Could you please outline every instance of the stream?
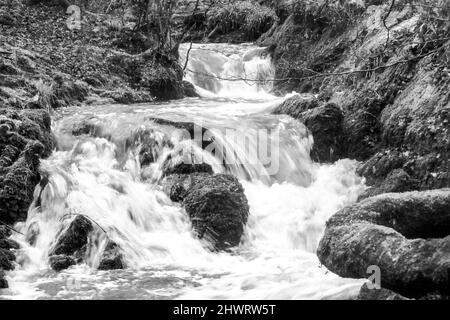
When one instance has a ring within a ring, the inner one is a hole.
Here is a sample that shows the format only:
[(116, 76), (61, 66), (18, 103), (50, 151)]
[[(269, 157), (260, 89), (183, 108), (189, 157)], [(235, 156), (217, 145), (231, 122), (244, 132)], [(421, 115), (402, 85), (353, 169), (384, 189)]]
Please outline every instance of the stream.
[[(350, 299), (356, 296), (363, 281), (338, 277), (321, 265), (315, 253), (327, 220), (336, 211), (354, 202), (365, 187), (363, 180), (355, 173), (357, 162), (346, 159), (330, 164), (317, 164), (308, 157), (314, 139), (301, 123), (285, 115), (271, 115), (271, 111), (286, 98), (271, 95), (272, 82), (263, 80), (273, 78), (274, 72), (270, 59), (261, 49), (251, 45), (195, 44), (189, 51), (189, 44), (179, 48), (182, 59), (189, 53), (185, 79), (194, 84), (201, 97), (158, 103), (131, 105), (75, 106), (54, 111), (52, 127), (59, 146), (49, 158), (42, 161), (40, 170), (49, 183), (36, 187), (35, 200), (30, 208), (27, 221), (16, 225), (17, 229), (26, 234), (34, 233), (34, 244), (30, 245), (21, 234), (13, 237), (22, 247), (17, 254), (18, 267), (6, 275), (10, 288), (2, 291), (1, 299)], [(243, 184), (250, 208), (249, 219), (240, 245), (229, 252), (212, 252), (205, 242), (194, 237), (189, 219), (180, 204), (172, 202), (161, 188), (162, 165), (167, 155), (188, 152), (210, 164), (216, 173), (232, 173)], [(60, 272), (51, 271), (48, 262), (48, 254), (59, 230), (70, 222), (74, 214), (83, 214), (99, 224), (122, 249), (127, 268), (123, 270), (100, 271), (96, 269), (106, 241), (104, 235), (99, 234), (85, 264), (77, 265)], [(155, 122), (155, 118), (173, 121), (193, 122), (208, 129), (227, 153), (234, 155), (234, 160), (225, 162), (177, 134), (172, 126)], [(153, 153), (154, 161), (146, 165), (140, 163), (138, 153), (147, 141), (157, 142)], [(260, 151), (263, 133), (272, 146), (267, 155)], [(91, 134), (74, 134), (74, 128), (83, 128), (88, 123)], [(245, 136), (246, 143), (240, 143), (236, 136)]]

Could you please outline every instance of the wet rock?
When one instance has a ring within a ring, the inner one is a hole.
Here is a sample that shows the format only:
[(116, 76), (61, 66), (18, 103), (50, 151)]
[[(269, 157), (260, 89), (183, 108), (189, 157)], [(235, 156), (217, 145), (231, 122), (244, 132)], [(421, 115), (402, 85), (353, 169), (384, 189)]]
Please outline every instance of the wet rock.
[(176, 58), (172, 55), (162, 54), (156, 50), (149, 50), (138, 55), (122, 54), (116, 54), (108, 58), (109, 70), (121, 77), (126, 77), (130, 87), (148, 91), (154, 97), (160, 100), (177, 99), (183, 97), (183, 90), (182, 83), (183, 71)]
[(56, 271), (59, 271), (64, 270), (76, 264), (76, 259), (71, 256), (70, 256), (62, 254), (60, 255), (53, 255), (49, 257), (49, 263), (52, 269)]
[(358, 201), (373, 196), (384, 193), (397, 192), (404, 192), (409, 191), (418, 190), (419, 186), (419, 182), (415, 179), (414, 179), (402, 169), (395, 169), (378, 185), (368, 189), (362, 194), (358, 197)]
[(236, 178), (230, 175), (222, 174), (206, 175), (199, 178), (189, 187), (183, 200), (183, 204), (192, 222), (194, 230), (199, 238), (209, 240), (217, 250), (230, 248), (239, 244), (249, 212), (249, 206), (242, 186)]
[(113, 100), (118, 103), (125, 104), (142, 103), (147, 102), (151, 102), (155, 100), (154, 96), (148, 92), (140, 90), (126, 89), (121, 89), (113, 91), (104, 91), (99, 95), (103, 98), (108, 98)]
[(68, 228), (62, 231), (56, 242), (56, 243), (51, 251), (50, 255), (81, 255), (85, 252), (87, 243), (89, 239), (89, 235), (93, 230), (93, 226), (91, 222), (86, 218), (78, 214), (70, 224)]
[(149, 165), (155, 162), (162, 153), (165, 147), (172, 149), (173, 145), (169, 138), (164, 134), (157, 132), (152, 129), (137, 129), (125, 142), (125, 147), (127, 150), (131, 148), (132, 149), (137, 150), (141, 167)]
[(420, 192), (388, 193), (369, 198), (341, 210), (331, 217), (327, 223), (325, 233), (319, 245), (317, 254), (321, 262), (331, 271), (343, 277), (363, 278), (367, 277), (367, 267), (374, 265), (381, 269), (381, 286), (410, 298), (420, 297), (432, 292), (448, 295), (450, 291), (450, 275), (448, 271), (450, 267), (450, 215), (450, 188)]
[(300, 117), (306, 126), (312, 133), (314, 140), (314, 144), (311, 153), (312, 160), (323, 162), (333, 162), (337, 160), (342, 156), (343, 142), (343, 117), (342, 110), (334, 104), (329, 103), (323, 106), (305, 111)]
[(193, 84), (187, 81), (183, 81), (182, 83), (184, 95), (187, 97), (199, 97), (199, 94), (197, 93)]
[(213, 174), (213, 171), (212, 166), (206, 163), (193, 163), (195, 164), (187, 163), (179, 163), (173, 166), (171, 166), (170, 161), (168, 161), (163, 164), (163, 177), (166, 176), (174, 174), (181, 174), (202, 173)]
[(0, 270), (0, 289), (5, 289), (9, 287), (7, 280), (5, 278), (5, 274), (3, 270)]
[(343, 141), (344, 137), (343, 128), (343, 115), (342, 111), (337, 105), (330, 103), (320, 106), (318, 100), (313, 97), (305, 97), (297, 95), (286, 100), (278, 107), (273, 112), (273, 114), (286, 114), (304, 123), (312, 134), (314, 139), (314, 144), (310, 154), (313, 160), (321, 162), (334, 162), (343, 156)]
[(49, 156), (54, 147), (54, 139), (50, 131), (50, 118), (48, 113), (43, 110), (29, 110), (19, 111), (4, 109), (0, 109), (0, 204), (0, 220), (7, 223), (14, 223), (18, 221), (25, 221), (28, 209), (32, 201), (34, 189), (40, 178), (38, 170), (39, 162), (40, 158)]
[(0, 225), (0, 239), (2, 239), (10, 237), (12, 235), (12, 231), (10, 229), (3, 225)]
[(286, 114), (296, 119), (301, 120), (302, 118), (302, 113), (308, 110), (313, 109), (319, 107), (319, 101), (312, 96), (300, 95), (295, 95), (285, 100), (280, 106), (279, 106), (273, 110), (272, 114)]
[(8, 249), (6, 250), (15, 249), (19, 249), (20, 247), (20, 245), (15, 241), (11, 239), (0, 239), (0, 248), (3, 249)]
[(100, 126), (92, 121), (87, 120), (83, 120), (83, 121), (78, 123), (74, 123), (72, 128), (71, 129), (71, 134), (75, 136), (86, 135), (97, 137), (101, 136), (102, 131), (101, 126)]
[(151, 120), (160, 125), (169, 126), (183, 131), (181, 132), (183, 139), (190, 139), (194, 140), (204, 149), (212, 143), (213, 143), (214, 139), (210, 133), (207, 128), (200, 126), (193, 122), (174, 121), (161, 118), (148, 117), (148, 120)]
[(369, 289), (366, 283), (361, 288), (357, 298), (357, 300), (409, 300), (408, 298), (404, 297), (401, 295), (390, 290), (382, 288), (378, 289)]
[(105, 270), (124, 269), (125, 265), (123, 261), (123, 257), (120, 251), (120, 249), (118, 245), (114, 242), (110, 240), (109, 240), (102, 255), (100, 263), (98, 267), (99, 270)]
[(14, 268), (13, 260), (14, 262), (15, 260), (15, 255), (11, 251), (4, 249), (0, 248), (0, 271), (1, 269), (6, 270), (13, 270)]
[(186, 195), (188, 189), (197, 182), (210, 174), (211, 173), (205, 172), (193, 172), (189, 174), (172, 174), (165, 177), (164, 178), (161, 183), (165, 192), (169, 197), (172, 201), (177, 202), (183, 202), (182, 201)]
[(407, 154), (397, 151), (386, 150), (386, 151), (379, 152), (374, 155), (357, 169), (358, 174), (365, 177), (369, 185), (380, 184), (387, 176), (391, 172), (396, 169), (402, 169), (407, 160)]

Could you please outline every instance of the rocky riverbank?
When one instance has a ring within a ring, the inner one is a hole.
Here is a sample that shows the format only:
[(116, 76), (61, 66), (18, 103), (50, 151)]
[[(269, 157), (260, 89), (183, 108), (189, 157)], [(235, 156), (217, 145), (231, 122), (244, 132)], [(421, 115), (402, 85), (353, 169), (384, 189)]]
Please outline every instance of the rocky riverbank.
[[(449, 282), (448, 271), (449, 266), (448, 189), (441, 189), (450, 187), (450, 97), (448, 89), (450, 84), (450, 23), (448, 2), (427, 3), (434, 9), (423, 9), (424, 1), (398, 1), (391, 7), (391, 1), (329, 2), (326, 10), (319, 4), (297, 5), (291, 0), (275, 6), (284, 13), (278, 24), (259, 40), (264, 45), (276, 45), (274, 56), (277, 78), (286, 79), (275, 83), (280, 93), (294, 91), (313, 94), (308, 98), (296, 95), (283, 103), (273, 112), (287, 114), (303, 122), (313, 134), (315, 143), (310, 155), (317, 161), (330, 162), (343, 158), (350, 158), (362, 161), (358, 172), (366, 178), (369, 189), (359, 197), (361, 202), (340, 211), (330, 219), (318, 251), (319, 258), (326, 267), (344, 277), (368, 278), (367, 267), (374, 265), (381, 268), (381, 287), (393, 290), (411, 298), (447, 298)], [(360, 297), (391, 299), (390, 295), (384, 293), (368, 295), (366, 288)], [(422, 192), (406, 193), (414, 189)], [(282, 10), (289, 6), (293, 11)]]

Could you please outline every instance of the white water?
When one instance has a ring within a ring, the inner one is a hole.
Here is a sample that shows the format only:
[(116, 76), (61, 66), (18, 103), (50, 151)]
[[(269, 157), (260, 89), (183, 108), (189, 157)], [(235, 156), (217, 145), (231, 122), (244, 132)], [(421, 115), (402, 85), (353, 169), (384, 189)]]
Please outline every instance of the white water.
[[(41, 230), (33, 247), (20, 234), (14, 237), (23, 246), (19, 252), (17, 269), (7, 274), (11, 288), (0, 292), (0, 298), (87, 299), (156, 299), (179, 298), (205, 299), (212, 298), (237, 299), (349, 299), (357, 294), (362, 280), (342, 279), (321, 266), (315, 254), (327, 218), (342, 207), (355, 201), (364, 186), (355, 173), (356, 162), (341, 160), (332, 165), (320, 165), (312, 162), (308, 156), (312, 141), (304, 126), (286, 116), (272, 116), (269, 111), (284, 100), (268, 94), (271, 83), (240, 81), (229, 82), (199, 75), (205, 73), (220, 77), (263, 79), (273, 74), (269, 58), (256, 55), (252, 46), (204, 45), (190, 51), (188, 69), (198, 73), (188, 72), (185, 78), (192, 81), (205, 96), (159, 104), (126, 106), (118, 105), (68, 108), (55, 115), (53, 124), (60, 148), (48, 159), (42, 162), (41, 170), (49, 179), (49, 184), (42, 190), (37, 186), (36, 199), (41, 192), (41, 206), (32, 205), (26, 223), (18, 224), (17, 228), (28, 234), (33, 230)], [(193, 237), (189, 220), (181, 207), (168, 199), (158, 183), (164, 158), (174, 150), (168, 143), (160, 143), (157, 162), (141, 169), (137, 157), (142, 141), (134, 138), (137, 130), (152, 129), (152, 137), (161, 142), (166, 141), (163, 137), (170, 137), (175, 150), (190, 150), (212, 165), (215, 172), (231, 172), (241, 179), (250, 207), (250, 214), (242, 244), (230, 253), (210, 252), (207, 244)], [(97, 232), (87, 262), (57, 274), (48, 267), (47, 257), (56, 233), (73, 220), (73, 214), (84, 214), (99, 224), (122, 249), (128, 269), (112, 271), (96, 271), (99, 255), (105, 244), (104, 233)], [(242, 165), (225, 167), (207, 152), (187, 141), (171, 135), (173, 128), (155, 124), (149, 117), (159, 117), (175, 121), (195, 121), (210, 129), (222, 146), (237, 153)], [(279, 169), (272, 173), (258, 156), (255, 144), (257, 129), (269, 129), (276, 133), (276, 141), (279, 145)], [(71, 127), (84, 121), (94, 123), (101, 131), (97, 138), (87, 136), (73, 137)], [(227, 127), (249, 135), (251, 152), (246, 152), (223, 132)], [(180, 51), (182, 56), (188, 51), (185, 45)]]

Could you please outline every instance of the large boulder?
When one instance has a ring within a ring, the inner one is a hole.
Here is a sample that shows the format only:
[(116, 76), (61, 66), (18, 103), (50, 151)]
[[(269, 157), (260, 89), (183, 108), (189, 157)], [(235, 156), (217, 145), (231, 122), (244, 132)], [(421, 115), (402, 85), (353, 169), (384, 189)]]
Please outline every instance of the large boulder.
[(83, 216), (77, 215), (66, 229), (62, 230), (57, 238), (56, 242), (49, 253), (49, 262), (52, 269), (58, 271), (66, 268), (76, 263), (82, 261), (86, 253), (90, 234), (94, 229), (90, 220)]
[[(99, 231), (97, 226), (94, 226), (92, 222), (86, 217), (81, 215), (77, 215), (65, 230), (61, 231), (49, 255), (49, 263), (52, 269), (56, 271), (60, 271), (66, 269), (71, 266), (86, 261), (86, 255), (92, 248), (92, 242), (89, 240), (94, 232)], [(107, 243), (100, 257), (100, 261), (98, 269), (102, 270), (121, 269), (125, 268), (120, 247), (106, 235), (106, 239)]]
[(367, 267), (374, 265), (379, 267), (381, 271), (381, 286), (399, 293), (407, 297), (419, 297), (436, 292), (447, 296), (450, 291), (450, 188), (420, 192), (388, 193), (369, 198), (341, 210), (331, 217), (327, 223), (325, 233), (319, 245), (317, 252), (319, 259), (327, 268), (343, 277), (362, 278), (367, 277)]
[(18, 111), (6, 109), (0, 109), (0, 204), (0, 220), (7, 223), (14, 223), (18, 221), (25, 221), (28, 209), (33, 199), (34, 188), (40, 179), (38, 168), (40, 158), (49, 156), (54, 147), (54, 140), (50, 130), (50, 116), (45, 110), (30, 110)]
[(214, 175), (205, 175), (195, 181), (188, 189), (183, 200), (183, 204), (191, 220), (195, 232), (198, 237), (210, 241), (215, 249), (222, 250), (238, 245), (241, 239), (248, 216), (249, 212), (249, 206), (242, 186), (237, 179), (233, 176), (225, 174), (216, 174)]

